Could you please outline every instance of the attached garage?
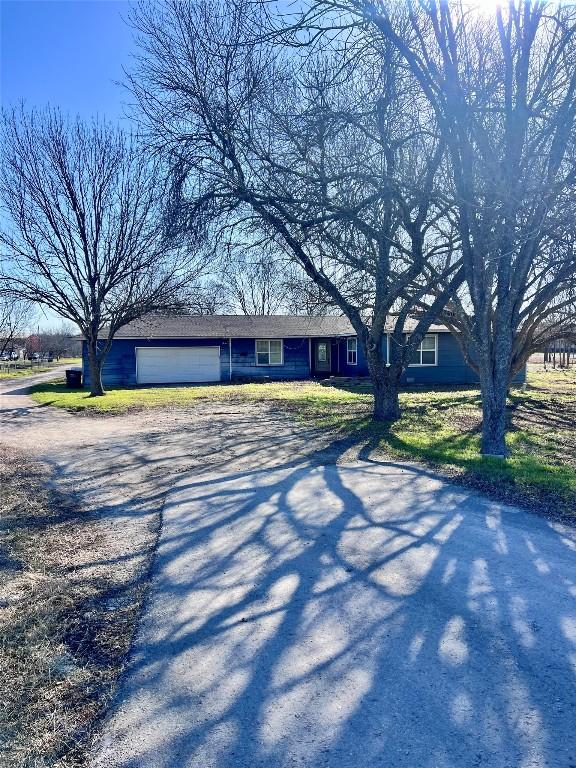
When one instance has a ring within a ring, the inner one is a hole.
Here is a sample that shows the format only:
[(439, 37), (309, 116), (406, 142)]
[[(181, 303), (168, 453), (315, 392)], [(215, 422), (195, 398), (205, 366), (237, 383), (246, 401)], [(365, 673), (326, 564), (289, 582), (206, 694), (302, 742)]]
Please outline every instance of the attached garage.
[(136, 376), (138, 384), (146, 384), (208, 382), (220, 381), (220, 346), (194, 346), (190, 347), (136, 347)]

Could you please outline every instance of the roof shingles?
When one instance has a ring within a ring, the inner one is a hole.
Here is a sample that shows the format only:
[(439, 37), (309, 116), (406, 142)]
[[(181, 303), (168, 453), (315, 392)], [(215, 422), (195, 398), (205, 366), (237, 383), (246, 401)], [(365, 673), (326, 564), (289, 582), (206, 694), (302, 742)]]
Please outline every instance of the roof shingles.
[[(355, 331), (347, 318), (343, 316), (297, 316), (281, 315), (271, 316), (215, 315), (198, 316), (192, 315), (150, 315), (126, 325), (116, 333), (116, 338), (166, 338), (279, 338), (302, 337), (322, 337), (355, 335)], [(443, 326), (433, 326), (430, 330), (434, 332), (448, 330)], [(408, 321), (406, 330), (410, 330), (414, 325), (414, 321)]]

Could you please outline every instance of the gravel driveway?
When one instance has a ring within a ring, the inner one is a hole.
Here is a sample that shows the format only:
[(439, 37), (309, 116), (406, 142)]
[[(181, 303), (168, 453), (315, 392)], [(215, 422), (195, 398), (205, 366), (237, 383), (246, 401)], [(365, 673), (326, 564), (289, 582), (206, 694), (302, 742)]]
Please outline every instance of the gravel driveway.
[(357, 457), (327, 437), (303, 430), (269, 407), (205, 404), (193, 409), (101, 418), (76, 416), (36, 407), (19, 392), (2, 397), (2, 437), (49, 456), (66, 482), (74, 482), (79, 493), (110, 510), (110, 549), (119, 558), (138, 558), (138, 529), (164, 503), (163, 521), (148, 602), (118, 696), (95, 752), (92, 768), (313, 768), (576, 767), (576, 534), (573, 530), (449, 484), (420, 468)]

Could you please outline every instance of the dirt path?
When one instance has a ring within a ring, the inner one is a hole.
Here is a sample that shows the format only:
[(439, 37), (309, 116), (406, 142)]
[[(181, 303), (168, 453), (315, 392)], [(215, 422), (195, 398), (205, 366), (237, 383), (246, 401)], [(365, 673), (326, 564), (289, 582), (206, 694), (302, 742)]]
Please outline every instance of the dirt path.
[[(90, 546), (80, 546), (68, 562), (80, 578), (105, 585), (102, 610), (109, 612), (107, 594), (120, 594), (118, 623), (131, 601), (137, 605), (142, 596), (141, 586), (148, 574), (159, 527), (162, 508), (167, 491), (183, 476), (188, 476), (205, 467), (223, 468), (233, 462), (238, 468), (255, 465), (271, 466), (308, 451), (311, 446), (301, 431), (295, 431), (289, 419), (264, 408), (222, 404), (200, 405), (193, 410), (155, 411), (107, 417), (83, 416), (35, 404), (26, 394), (28, 385), (62, 375), (56, 371), (0, 384), (0, 441), (48, 464), (58, 490), (89, 517)], [(115, 621), (108, 612), (107, 621)]]
[[(192, 409), (154, 410), (116, 416), (86, 416), (38, 405), (27, 396), (27, 387), (37, 382), (31, 380), (5, 382), (0, 385), (0, 440), (48, 462), (54, 469), (59, 483), (64, 491), (73, 495), (82, 507), (93, 512), (102, 523), (107, 560), (136, 572), (146, 565), (150, 545), (154, 538), (165, 495), (181, 474), (208, 466), (236, 471), (252, 466), (271, 467), (315, 452), (321, 448), (320, 435), (296, 428), (290, 418), (267, 405), (214, 403), (197, 405)], [(42, 375), (42, 380), (56, 376), (56, 372)]]
[(573, 532), (550, 528), (542, 518), (492, 503), (477, 494), (447, 484), (423, 470), (370, 462), (316, 465), (295, 460), (278, 467), (252, 468), (233, 473), (206, 471), (184, 474), (168, 495), (149, 599), (118, 699), (97, 752), (94, 768), (379, 768), (476, 768), (571, 768), (576, 748), (573, 720), (576, 709), (576, 538)]
[(310, 436), (294, 427), (289, 418), (265, 406), (213, 404), (197, 406), (193, 409), (155, 410), (117, 416), (96, 417), (73, 414), (34, 403), (25, 392), (38, 379), (54, 378), (56, 371), (29, 380), (5, 382), (0, 385), (0, 440), (48, 462), (55, 471), (57, 480), (63, 491), (72, 495), (83, 508), (91, 511), (100, 520), (106, 561), (126, 570), (125, 578), (134, 578), (147, 564), (150, 547), (154, 540), (165, 495), (181, 474), (209, 465), (215, 469), (219, 467), (274, 466), (294, 457), (307, 455), (311, 449)]
[(209, 403), (190, 408), (111, 417), (78, 416), (35, 405), (17, 388), (2, 391), (2, 439), (50, 460), (60, 480), (100, 521), (105, 534), (101, 563), (134, 579), (147, 563), (162, 506), (163, 522), (147, 605), (121, 687), (94, 754), (94, 768), (374, 768), (381, 765), (430, 768), (535, 768), (576, 766), (576, 537), (574, 530), (494, 502), (415, 467), (371, 460), (350, 462), (348, 446), (302, 428), (269, 406)]

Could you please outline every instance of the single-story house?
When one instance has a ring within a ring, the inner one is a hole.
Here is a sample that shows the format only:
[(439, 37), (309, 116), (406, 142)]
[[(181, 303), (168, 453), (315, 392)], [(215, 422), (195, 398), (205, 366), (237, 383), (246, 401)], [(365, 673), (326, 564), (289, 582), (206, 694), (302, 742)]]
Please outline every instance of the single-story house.
[[(116, 335), (103, 367), (103, 382), (106, 387), (135, 385), (230, 381), (242, 379), (281, 380), (336, 376), (352, 377), (368, 375), (367, 364), (354, 330), (347, 318), (342, 316), (239, 316), (233, 315), (195, 316), (175, 315), (171, 316), (149, 316), (124, 326)], [(477, 376), (465, 362), (457, 342), (445, 326), (436, 324), (431, 326), (403, 377), (403, 384), (471, 384), (477, 382)], [(90, 384), (85, 342), (83, 348), (83, 372), (85, 385)], [(391, 337), (387, 335), (384, 342), (388, 354)], [(407, 332), (416, 324), (413, 319), (407, 323)]]

